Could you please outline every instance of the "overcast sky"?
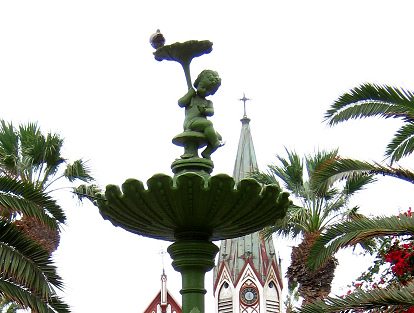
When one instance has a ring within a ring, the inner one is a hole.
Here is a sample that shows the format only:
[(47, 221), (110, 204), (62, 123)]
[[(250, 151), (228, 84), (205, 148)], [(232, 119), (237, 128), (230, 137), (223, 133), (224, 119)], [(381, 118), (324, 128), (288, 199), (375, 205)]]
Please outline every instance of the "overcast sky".
[[(131, 1), (53, 0), (47, 1), (0, 1), (0, 118), (17, 123), (36, 120), (43, 130), (58, 132), (65, 139), (64, 154), (70, 161), (81, 157), (87, 160), (101, 186), (108, 184), (121, 184), (130, 177), (145, 181), (157, 172), (171, 174), (170, 163), (183, 152), (171, 144), (171, 139), (181, 131), (184, 114), (176, 102), (187, 91), (184, 75), (178, 63), (154, 61), (149, 36), (159, 27), (169, 43), (194, 39), (213, 41), (213, 53), (193, 60), (192, 69), (193, 80), (205, 68), (219, 71), (223, 85), (211, 99), (215, 107), (214, 125), (227, 143), (212, 156), (216, 166), (213, 174), (223, 173), (232, 174), (243, 112), (242, 104), (238, 99), (245, 93), (251, 100), (247, 106), (259, 167), (263, 169), (288, 147), (302, 154), (339, 147), (342, 155), (381, 162), (386, 142), (399, 125), (398, 121), (358, 121), (329, 128), (323, 122), (323, 114), (340, 94), (364, 82), (382, 83), (414, 90), (413, 1), (360, 0), (234, 1)], [(61, 192), (56, 194), (69, 217), (59, 248), (54, 256), (66, 284), (64, 297), (76, 313), (142, 312), (159, 290), (162, 260), (159, 252), (167, 247), (168, 243), (136, 236), (116, 228), (101, 218), (96, 208), (89, 204), (81, 206), (69, 196)], [(411, 185), (383, 179), (356, 199), (366, 213), (379, 214), (393, 214), (410, 206)], [(334, 285), (337, 293), (343, 292), (356, 270), (355, 262), (347, 258), (338, 270)], [(179, 299), (180, 277), (170, 266), (170, 258), (164, 260), (170, 291)], [(210, 273), (206, 279), (208, 313), (213, 311), (212, 278)], [(284, 267), (288, 265), (289, 250), (281, 240), (275, 240), (284, 261)]]

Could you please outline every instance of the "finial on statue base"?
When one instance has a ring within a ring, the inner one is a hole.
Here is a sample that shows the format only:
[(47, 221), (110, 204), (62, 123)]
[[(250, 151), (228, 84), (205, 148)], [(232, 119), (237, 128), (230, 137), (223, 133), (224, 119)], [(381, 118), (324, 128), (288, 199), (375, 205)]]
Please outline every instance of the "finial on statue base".
[(213, 170), (214, 166), (213, 162), (211, 160), (200, 158), (192, 158), (188, 159), (178, 159), (173, 162), (171, 166), (171, 168), (174, 174), (176, 174), (188, 172), (198, 172), (201, 174), (205, 173), (207, 174), (211, 174)]
[(213, 162), (208, 158), (200, 158), (198, 154), (198, 150), (208, 144), (207, 139), (205, 135), (199, 132), (191, 131), (185, 131), (179, 134), (174, 137), (172, 141), (175, 145), (180, 146), (184, 148), (184, 154), (178, 159), (173, 162), (171, 167), (174, 174), (191, 171), (199, 172), (201, 171), (209, 174), (213, 171), (214, 166)]

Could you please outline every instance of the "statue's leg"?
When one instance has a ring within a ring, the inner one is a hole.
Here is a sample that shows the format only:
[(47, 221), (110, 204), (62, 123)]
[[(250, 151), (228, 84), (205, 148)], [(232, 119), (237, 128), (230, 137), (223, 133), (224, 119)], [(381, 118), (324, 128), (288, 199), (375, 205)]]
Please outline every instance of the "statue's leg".
[(204, 133), (208, 141), (213, 148), (217, 149), (220, 145), (220, 140), (218, 136), (218, 133), (216, 132), (211, 124), (204, 129)]
[(207, 159), (211, 159), (211, 154), (218, 148), (214, 149), (213, 148), (210, 144), (202, 151), (201, 155), (202, 157)]
[(204, 133), (209, 143), (206, 148), (201, 154), (203, 158), (211, 159), (210, 158), (212, 153), (216, 151), (221, 145), (222, 147), (221, 136), (214, 129), (211, 124), (211, 126), (205, 128), (205, 129)]

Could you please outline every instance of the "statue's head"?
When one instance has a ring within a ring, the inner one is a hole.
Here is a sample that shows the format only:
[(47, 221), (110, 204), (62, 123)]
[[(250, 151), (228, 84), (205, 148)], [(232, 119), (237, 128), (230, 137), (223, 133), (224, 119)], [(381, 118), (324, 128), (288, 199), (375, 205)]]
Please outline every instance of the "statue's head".
[(216, 71), (210, 70), (203, 70), (198, 76), (194, 83), (194, 86), (197, 90), (197, 92), (200, 96), (205, 97), (212, 95), (217, 91), (221, 84), (221, 79)]

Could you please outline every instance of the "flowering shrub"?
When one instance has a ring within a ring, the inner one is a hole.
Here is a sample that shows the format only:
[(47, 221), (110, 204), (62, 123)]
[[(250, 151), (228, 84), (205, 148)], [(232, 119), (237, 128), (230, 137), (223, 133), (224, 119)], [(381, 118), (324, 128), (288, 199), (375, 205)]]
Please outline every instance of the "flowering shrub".
[[(405, 285), (414, 279), (414, 238), (409, 236), (388, 236), (380, 239), (376, 239), (377, 247), (374, 263), (351, 285), (347, 293), (348, 294), (358, 290), (368, 290), (378, 288), (385, 288), (389, 286), (398, 286)], [(401, 213), (400, 216), (414, 217), (414, 214), (410, 208), (405, 212)], [(404, 313), (414, 313), (414, 306), (408, 309), (395, 312)]]
[(388, 252), (384, 254), (384, 260), (387, 262), (392, 264), (391, 269), (400, 282), (404, 284), (408, 281), (412, 280), (414, 273), (414, 242), (410, 242), (401, 244), (397, 242), (393, 244)]

